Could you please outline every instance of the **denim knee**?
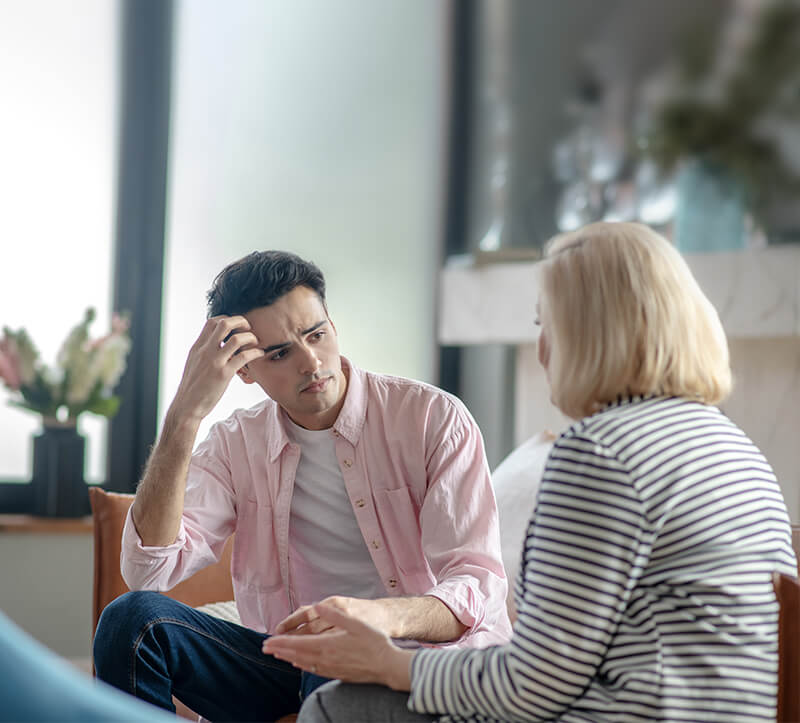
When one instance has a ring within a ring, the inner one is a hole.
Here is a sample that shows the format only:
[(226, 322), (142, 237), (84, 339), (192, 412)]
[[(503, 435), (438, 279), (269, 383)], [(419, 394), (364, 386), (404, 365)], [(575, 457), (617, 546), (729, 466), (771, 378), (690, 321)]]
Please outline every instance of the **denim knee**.
[(117, 661), (123, 651), (131, 650), (142, 630), (153, 621), (170, 615), (170, 610), (174, 609), (175, 601), (157, 592), (149, 591), (135, 591), (126, 593), (112, 601), (103, 611), (98, 622), (93, 645), (93, 656), (98, 674), (102, 679), (106, 661), (110, 658)]

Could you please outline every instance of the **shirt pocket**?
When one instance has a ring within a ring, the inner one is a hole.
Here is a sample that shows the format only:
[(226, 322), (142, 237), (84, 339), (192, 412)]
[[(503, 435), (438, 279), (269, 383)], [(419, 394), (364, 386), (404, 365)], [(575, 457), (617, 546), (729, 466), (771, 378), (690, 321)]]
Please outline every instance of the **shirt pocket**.
[(261, 593), (269, 594), (283, 587), (274, 530), (274, 514), (272, 506), (268, 503), (247, 499), (238, 503), (237, 525), (232, 562), (232, 573), (235, 584), (257, 590)]
[(394, 489), (376, 490), (376, 497), (380, 504), (379, 517), (388, 540), (389, 550), (401, 572), (408, 576), (427, 575), (428, 566), (423, 553), (419, 517), (419, 510), (407, 487)]

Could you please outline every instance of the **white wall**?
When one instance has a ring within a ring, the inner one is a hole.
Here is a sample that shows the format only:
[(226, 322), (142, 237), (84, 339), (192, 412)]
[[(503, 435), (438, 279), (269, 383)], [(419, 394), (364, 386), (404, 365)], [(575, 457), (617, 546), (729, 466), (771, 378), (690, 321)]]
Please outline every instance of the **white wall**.
[(91, 532), (65, 534), (22, 532), (17, 533), (1, 532), (0, 537), (0, 609), (21, 627), (60, 655), (71, 658), (89, 659), (91, 655), (92, 617), (93, 546)]
[[(445, 2), (422, 0), (339, 0), (331, 4), (314, 0), (243, 0), (222, 4), (213, 0), (189, 0), (178, 5), (171, 149), (160, 412), (162, 418), (179, 382), (187, 352), (205, 320), (205, 293), (219, 269), (252, 250), (275, 248), (293, 251), (316, 262), (327, 276), (329, 309), (339, 331), (342, 352), (363, 367), (433, 381), (435, 369), (434, 294), (440, 244), (444, 190), (445, 79)], [(260, 399), (261, 391), (235, 380), (199, 435), (201, 439), (211, 422)]]

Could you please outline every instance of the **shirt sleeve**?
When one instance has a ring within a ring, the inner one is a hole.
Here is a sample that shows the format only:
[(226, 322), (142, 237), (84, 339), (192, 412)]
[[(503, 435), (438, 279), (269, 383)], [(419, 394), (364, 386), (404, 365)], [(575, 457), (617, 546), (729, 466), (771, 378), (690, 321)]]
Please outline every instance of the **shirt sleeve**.
[(132, 519), (132, 509), (128, 511), (122, 535), (121, 568), (123, 578), (131, 590), (168, 590), (205, 567), (219, 560), (225, 543), (235, 527), (235, 501), (224, 437), (213, 428), (208, 438), (199, 446), (193, 455), (188, 474), (183, 513), (177, 538), (174, 543), (164, 546), (144, 546)]
[(508, 639), (510, 632), (506, 604), (508, 586), (502, 561), (497, 509), (480, 431), (466, 409), (459, 403), (446, 399), (449, 406), (441, 426), (429, 425), (428, 458), (426, 466), (428, 486), (420, 511), (422, 550), (438, 583), (425, 594), (440, 598), (467, 629), (461, 640), (478, 631), (495, 632), (495, 640)]
[(559, 439), (548, 458), (534, 515), (525, 541), (522, 566), (516, 583), (518, 614), (511, 643), (482, 650), (420, 650), (414, 657), (411, 670), (412, 688), (408, 706), (419, 713), (448, 713), (463, 717), (481, 715), (500, 720), (537, 721), (555, 719), (581, 697), (602, 664), (631, 594), (648, 560), (650, 543), (642, 505), (626, 471), (607, 450), (586, 439), (574, 436)]

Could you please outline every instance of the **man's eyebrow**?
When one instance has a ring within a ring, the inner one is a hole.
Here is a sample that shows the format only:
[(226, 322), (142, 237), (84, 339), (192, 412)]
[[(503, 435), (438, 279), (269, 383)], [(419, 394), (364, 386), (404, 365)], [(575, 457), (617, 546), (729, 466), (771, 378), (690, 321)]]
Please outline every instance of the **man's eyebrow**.
[[(285, 348), (291, 345), (291, 342), (284, 342), (279, 344), (268, 346), (262, 350), (266, 353), (270, 353), (270, 352)], [(328, 319), (323, 319), (312, 326), (300, 332), (304, 336), (316, 330), (327, 323)]]

